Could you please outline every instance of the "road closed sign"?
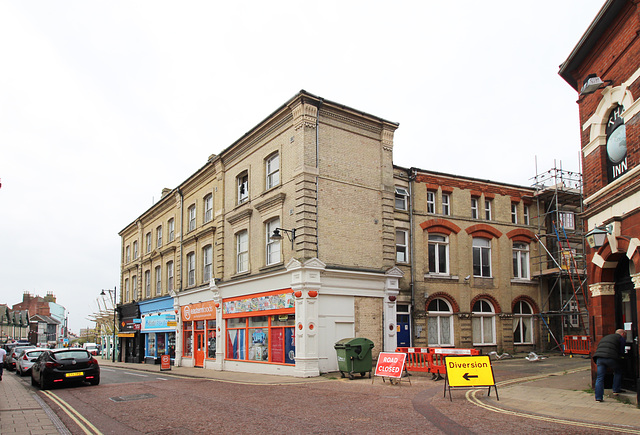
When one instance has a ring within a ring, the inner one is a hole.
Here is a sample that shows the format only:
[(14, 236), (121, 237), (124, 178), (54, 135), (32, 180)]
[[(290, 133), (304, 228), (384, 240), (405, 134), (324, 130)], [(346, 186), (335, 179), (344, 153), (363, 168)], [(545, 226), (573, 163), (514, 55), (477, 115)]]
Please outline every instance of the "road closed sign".
[(407, 354), (403, 353), (381, 352), (378, 357), (375, 373), (375, 376), (401, 378)]
[(489, 356), (445, 356), (445, 362), (447, 379), (450, 387), (470, 387), (495, 386), (495, 382), (492, 369), (491, 362)]

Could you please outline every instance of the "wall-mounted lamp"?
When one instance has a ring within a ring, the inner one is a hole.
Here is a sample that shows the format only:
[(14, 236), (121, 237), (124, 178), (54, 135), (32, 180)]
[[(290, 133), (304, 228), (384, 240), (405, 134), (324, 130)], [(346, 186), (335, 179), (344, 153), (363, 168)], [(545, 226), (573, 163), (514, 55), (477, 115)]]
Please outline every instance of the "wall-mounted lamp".
[(608, 225), (606, 226), (596, 227), (587, 233), (585, 235), (587, 242), (592, 249), (597, 249), (603, 246), (605, 242), (607, 235), (612, 234), (612, 225)]
[(614, 81), (610, 80), (603, 81), (600, 77), (595, 74), (589, 74), (585, 80), (584, 80), (582, 89), (580, 91), (580, 96), (587, 95), (591, 94), (597, 90), (603, 85), (611, 85)]
[(270, 238), (270, 239), (275, 241), (278, 240), (278, 241), (283, 239), (283, 235), (279, 232), (282, 231), (286, 233), (292, 245), (292, 251), (294, 248), (294, 241), (296, 237), (296, 231), (295, 229), (289, 230), (281, 228), (275, 228)]

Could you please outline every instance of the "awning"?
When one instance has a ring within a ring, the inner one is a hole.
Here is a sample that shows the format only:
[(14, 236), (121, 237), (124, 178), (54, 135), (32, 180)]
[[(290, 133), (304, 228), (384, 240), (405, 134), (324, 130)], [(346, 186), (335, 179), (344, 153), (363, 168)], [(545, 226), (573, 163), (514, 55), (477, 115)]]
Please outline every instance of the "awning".
[(118, 333), (118, 337), (135, 337), (135, 333)]

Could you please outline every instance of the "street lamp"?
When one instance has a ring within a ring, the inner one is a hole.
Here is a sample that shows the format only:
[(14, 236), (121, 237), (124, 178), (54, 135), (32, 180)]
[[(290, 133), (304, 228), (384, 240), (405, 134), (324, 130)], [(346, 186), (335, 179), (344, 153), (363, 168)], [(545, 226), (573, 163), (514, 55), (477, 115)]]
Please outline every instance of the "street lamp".
[(275, 228), (270, 238), (271, 240), (278, 241), (283, 239), (283, 237), (280, 231), (285, 232), (287, 236), (290, 240), (292, 244), (292, 250), (294, 250), (294, 241), (296, 237), (296, 232), (295, 228), (291, 230), (289, 230), (281, 228)]
[(115, 362), (116, 340), (116, 287), (114, 287), (114, 290), (106, 289), (108, 290), (102, 290), (100, 294), (101, 296), (105, 296), (107, 294), (104, 292), (108, 292), (112, 295), (113, 303), (113, 336), (111, 345), (112, 347), (111, 351), (112, 355), (112, 362)]
[(612, 228), (611, 224), (606, 226), (600, 227), (597, 226), (589, 232), (585, 234), (586, 239), (589, 245), (593, 249), (597, 249), (603, 246), (605, 242), (607, 235), (612, 234)]

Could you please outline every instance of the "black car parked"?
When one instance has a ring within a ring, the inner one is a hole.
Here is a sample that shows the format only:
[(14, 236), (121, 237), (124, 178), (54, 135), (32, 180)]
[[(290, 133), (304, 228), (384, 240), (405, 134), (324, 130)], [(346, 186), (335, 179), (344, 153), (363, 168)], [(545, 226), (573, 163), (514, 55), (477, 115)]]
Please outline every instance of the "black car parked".
[(58, 349), (50, 349), (43, 352), (37, 359), (33, 365), (31, 371), (31, 377), (32, 385), (39, 385), (41, 389), (48, 389), (57, 384), (64, 384), (72, 382), (82, 382), (86, 381), (94, 385), (98, 385), (100, 381), (100, 370), (98, 362), (90, 353), (83, 349), (79, 348), (62, 348)]

